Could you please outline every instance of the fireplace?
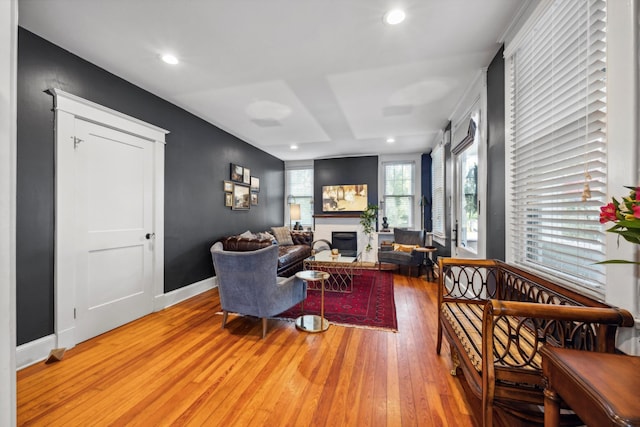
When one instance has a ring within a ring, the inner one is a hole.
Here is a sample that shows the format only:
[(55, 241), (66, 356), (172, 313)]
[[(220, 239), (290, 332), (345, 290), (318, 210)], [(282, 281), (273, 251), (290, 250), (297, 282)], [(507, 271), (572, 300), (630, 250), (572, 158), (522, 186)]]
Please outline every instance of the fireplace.
[(332, 234), (332, 247), (337, 248), (342, 255), (354, 257), (357, 256), (357, 231), (333, 231)]

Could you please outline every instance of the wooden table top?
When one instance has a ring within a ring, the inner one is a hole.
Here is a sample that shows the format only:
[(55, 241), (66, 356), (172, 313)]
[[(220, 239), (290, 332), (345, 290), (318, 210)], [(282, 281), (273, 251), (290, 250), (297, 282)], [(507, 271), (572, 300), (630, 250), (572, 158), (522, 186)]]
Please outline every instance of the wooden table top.
[[(640, 425), (640, 398), (638, 394), (640, 390), (640, 357), (618, 354), (592, 352), (550, 347), (546, 346), (542, 351), (543, 357), (548, 358), (550, 363), (563, 374), (562, 380), (573, 382), (585, 393), (589, 395), (589, 400), (600, 406), (613, 418), (622, 421), (622, 425)], [(579, 408), (571, 408), (580, 415)]]

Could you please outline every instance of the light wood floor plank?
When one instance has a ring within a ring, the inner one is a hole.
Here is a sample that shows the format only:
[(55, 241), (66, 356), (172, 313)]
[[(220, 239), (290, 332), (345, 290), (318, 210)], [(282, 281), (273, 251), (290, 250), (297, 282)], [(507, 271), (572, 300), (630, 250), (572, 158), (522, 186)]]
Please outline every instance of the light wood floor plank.
[(268, 336), (262, 340), (260, 319), (231, 315), (226, 329), (222, 330), (218, 290), (209, 291), (160, 312), (155, 313), (83, 343), (67, 351), (62, 361), (47, 365), (39, 363), (17, 372), (18, 422), (20, 426), (300, 426), (473, 426), (474, 421), (458, 381), (449, 374), (449, 352), (445, 343), (441, 356), (435, 354), (437, 312), (436, 305), (436, 285), (423, 279), (395, 274), (394, 279), (399, 332), (332, 326), (323, 334), (309, 334), (297, 330), (292, 322), (270, 319)]

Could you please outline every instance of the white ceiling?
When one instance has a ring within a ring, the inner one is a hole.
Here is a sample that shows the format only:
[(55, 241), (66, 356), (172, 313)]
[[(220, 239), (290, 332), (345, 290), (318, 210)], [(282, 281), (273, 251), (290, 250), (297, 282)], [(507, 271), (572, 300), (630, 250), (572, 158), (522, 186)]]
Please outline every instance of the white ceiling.
[[(177, 105), (282, 160), (293, 160), (372, 154), (427, 153), (478, 70), (488, 65), (500, 47), (500, 37), (526, 2), (520, 0), (110, 0), (19, 0), (19, 25), (77, 55)], [(394, 27), (382, 23), (382, 15), (392, 7), (404, 7), (408, 19)], [(163, 63), (158, 57), (164, 52), (171, 52), (181, 60), (175, 67)], [(386, 143), (387, 137), (395, 137), (396, 143)], [(288, 148), (297, 143), (298, 150)]]

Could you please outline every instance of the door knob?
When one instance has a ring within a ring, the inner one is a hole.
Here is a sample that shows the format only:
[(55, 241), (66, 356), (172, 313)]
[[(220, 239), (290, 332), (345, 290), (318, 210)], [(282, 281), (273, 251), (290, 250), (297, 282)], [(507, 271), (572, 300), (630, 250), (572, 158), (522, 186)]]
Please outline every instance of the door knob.
[(155, 233), (147, 233), (145, 236), (146, 239), (148, 240), (155, 236)]

